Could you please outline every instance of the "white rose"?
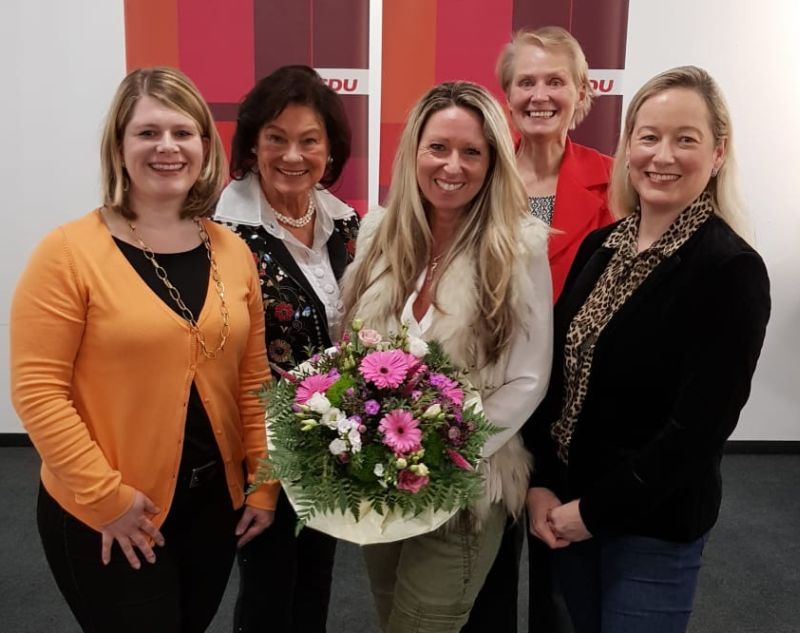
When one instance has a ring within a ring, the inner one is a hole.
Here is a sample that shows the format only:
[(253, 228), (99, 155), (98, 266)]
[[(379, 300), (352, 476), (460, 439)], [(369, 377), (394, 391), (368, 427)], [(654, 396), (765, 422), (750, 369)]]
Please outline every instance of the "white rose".
[(352, 452), (355, 453), (359, 452), (361, 450), (362, 444), (361, 436), (356, 429), (352, 429), (347, 436), (350, 443), (352, 447)]
[(419, 476), (429, 476), (429, 471), (428, 467), (424, 464), (420, 463), (415, 465), (410, 466), (409, 469), (414, 473)]
[(358, 332), (359, 339), (364, 346), (368, 347), (372, 347), (377, 345), (381, 342), (382, 338), (380, 334), (376, 331), (371, 329), (365, 329)]
[(345, 434), (349, 433), (352, 429), (357, 428), (358, 424), (349, 418), (342, 417), (337, 420), (337, 429), (340, 434)]
[(346, 419), (345, 415), (337, 408), (329, 408), (321, 417), (320, 422), (329, 428), (339, 430), (339, 424)]
[(331, 402), (322, 394), (316, 391), (307, 401), (305, 404), (313, 411), (319, 414), (325, 414), (331, 409)]
[(346, 441), (342, 439), (337, 438), (332, 441), (329, 445), (329, 450), (334, 456), (338, 456), (348, 451), (348, 446)]
[(381, 463), (376, 463), (374, 467), (373, 472), (376, 477), (381, 477), (384, 475), (385, 469), (384, 465)]
[(419, 359), (423, 358), (427, 355), (428, 351), (428, 345), (423, 339), (413, 336), (409, 336), (409, 352), (414, 356)]
[(423, 418), (431, 419), (435, 418), (441, 414), (442, 410), (440, 404), (436, 403), (437, 404), (430, 405), (425, 411), (422, 415)]

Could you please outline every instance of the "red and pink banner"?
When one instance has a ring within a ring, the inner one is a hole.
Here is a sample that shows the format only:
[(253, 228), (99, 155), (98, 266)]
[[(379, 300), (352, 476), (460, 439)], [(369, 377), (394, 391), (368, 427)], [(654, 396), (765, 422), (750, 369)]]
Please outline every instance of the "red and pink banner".
[[(220, 132), (228, 148), (239, 102), (258, 80), (281, 65), (303, 63), (315, 68), (342, 97), (353, 129), (353, 152), (341, 181), (334, 192), (362, 212), (368, 206), (370, 161), (378, 162), (373, 188), (381, 200), (388, 186), (397, 141), (409, 109), (417, 99), (435, 83), (463, 78), (484, 84), (504, 103), (494, 72), (496, 58), (514, 30), (551, 24), (563, 26), (575, 35), (585, 51), (599, 96), (589, 116), (572, 135), (578, 141), (612, 154), (618, 137), (622, 103), (621, 83), (625, 64), (628, 0), (381, 0), (180, 0), (125, 0), (127, 69), (159, 64), (179, 67), (193, 79), (212, 108)], [(370, 86), (370, 37), (381, 39), (380, 86)], [(379, 117), (380, 150), (369, 156), (369, 117)], [(370, 33), (370, 11), (382, 11), (382, 26)], [(380, 90), (380, 111), (369, 112), (370, 91)]]

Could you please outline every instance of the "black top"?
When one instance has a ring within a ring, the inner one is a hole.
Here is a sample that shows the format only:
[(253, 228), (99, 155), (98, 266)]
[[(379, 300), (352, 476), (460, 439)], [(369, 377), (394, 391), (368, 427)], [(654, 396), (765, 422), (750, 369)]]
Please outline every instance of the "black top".
[(596, 341), (592, 369), (583, 406), (575, 424), (566, 466), (557, 457), (549, 427), (560, 417), (563, 401), (563, 354), (566, 331), (615, 252), (602, 244), (616, 224), (593, 232), (583, 241), (554, 312), (554, 352), (551, 380), (546, 397), (522, 432), (527, 446), (534, 452), (535, 468), (530, 485), (549, 487), (565, 502), (579, 498), (581, 516), (591, 534), (633, 534), (689, 543), (709, 530), (717, 519), (721, 498), (720, 464), (724, 443), (734, 429), (750, 391), (751, 380), (763, 342), (770, 311), (769, 280), (762, 258), (715, 215), (702, 225), (689, 240), (657, 266), (608, 323)]
[[(170, 282), (179, 290), (181, 298), (198, 320), (208, 291), (210, 264), (205, 246), (201, 243), (198, 247), (186, 252), (166, 254), (155, 254), (156, 260), (164, 269)], [(194, 382), (191, 387), (188, 404), (180, 471), (186, 472), (220, 458), (218, 449), (208, 417)], [(158, 278), (151, 262), (146, 259), (142, 250), (114, 237), (117, 245), (136, 271), (158, 297), (178, 314), (182, 314), (176, 303), (171, 297), (165, 284)]]

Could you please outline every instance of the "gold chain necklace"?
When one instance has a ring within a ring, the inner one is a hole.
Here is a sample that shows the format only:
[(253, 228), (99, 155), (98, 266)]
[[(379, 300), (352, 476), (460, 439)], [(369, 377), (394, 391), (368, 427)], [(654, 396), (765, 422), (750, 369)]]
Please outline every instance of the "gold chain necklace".
[(171, 297), (178, 307), (183, 317), (188, 323), (191, 331), (196, 338), (203, 354), (207, 358), (213, 360), (223, 350), (230, 332), (230, 322), (229, 313), (224, 298), (224, 285), (221, 279), (213, 253), (209, 237), (200, 219), (194, 218), (207, 253), (211, 268), (211, 273), (220, 302), (220, 311), (223, 322), (220, 335), (220, 341), (215, 351), (209, 351), (203, 333), (200, 329), (192, 312), (184, 302), (178, 289), (169, 281), (166, 270), (158, 263), (153, 252), (143, 241), (132, 222), (127, 222), (131, 232), (138, 242), (146, 259), (153, 265), (157, 276), (163, 283), (167, 289)]
[(426, 281), (430, 284), (432, 282), (440, 262), (444, 254), (445, 253), (441, 253), (431, 258), (429, 265), (428, 273)]

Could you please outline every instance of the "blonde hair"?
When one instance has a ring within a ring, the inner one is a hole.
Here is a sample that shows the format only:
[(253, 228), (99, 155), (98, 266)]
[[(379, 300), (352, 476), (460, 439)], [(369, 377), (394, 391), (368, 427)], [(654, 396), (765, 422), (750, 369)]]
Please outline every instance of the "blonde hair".
[(508, 97), (513, 79), (514, 63), (519, 50), (524, 46), (536, 46), (549, 53), (562, 53), (568, 58), (572, 77), (579, 94), (583, 90), (583, 96), (577, 103), (570, 127), (575, 128), (589, 113), (595, 93), (589, 79), (589, 69), (585, 55), (578, 41), (565, 29), (555, 26), (546, 26), (535, 30), (523, 29), (514, 33), (510, 42), (504, 46), (497, 61), (496, 76), (504, 92)]
[(136, 104), (142, 96), (152, 97), (168, 107), (194, 120), (202, 138), (209, 142), (198, 178), (188, 193), (180, 217), (198, 217), (211, 214), (226, 178), (226, 161), (223, 146), (216, 130), (210, 110), (192, 81), (179, 70), (168, 67), (155, 67), (134, 70), (123, 79), (114, 97), (107, 116), (101, 143), (101, 186), (104, 205), (120, 213), (128, 219), (134, 219), (136, 215), (129, 205), (128, 192), (128, 178), (121, 155), (124, 132), (131, 118)]
[(645, 83), (632, 98), (626, 113), (623, 131), (620, 138), (614, 161), (609, 197), (612, 212), (619, 218), (627, 217), (636, 211), (639, 204), (639, 197), (631, 183), (626, 162), (626, 151), (632, 135), (638, 113), (645, 101), (669, 89), (681, 88), (694, 91), (704, 100), (709, 113), (709, 123), (715, 146), (725, 142), (725, 157), (716, 176), (710, 178), (706, 188), (710, 193), (715, 214), (722, 218), (741, 237), (748, 239), (750, 231), (745, 216), (739, 193), (736, 163), (732, 134), (732, 122), (726, 102), (716, 82), (704, 69), (694, 66), (681, 66), (660, 73)]
[[(391, 295), (386, 297), (382, 318), (390, 319), (399, 315), (419, 276), (426, 267), (431, 254), (432, 237), (426, 213), (426, 204), (421, 195), (416, 176), (417, 151), (422, 133), (432, 114), (454, 106), (477, 114), (490, 151), (488, 171), (482, 187), (464, 212), (462, 221), (442, 263), (443, 267), (464, 251), (476, 263), (479, 324), (465, 324), (466, 328), (474, 325), (481, 358), (488, 363), (496, 361), (505, 350), (518, 321), (512, 301), (513, 281), (517, 251), (516, 231), (527, 212), (527, 198), (524, 186), (516, 169), (513, 145), (501, 107), (485, 88), (465, 80), (437, 85), (421, 98), (410, 113), (401, 136), (394, 163), (385, 217), (359, 268), (353, 272), (344, 290), (344, 301), (350, 318), (357, 314), (357, 303), (367, 288), (383, 275), (390, 276)], [(430, 292), (435, 301), (437, 284), (435, 280)], [(386, 263), (382, 270), (375, 269), (382, 257)]]

